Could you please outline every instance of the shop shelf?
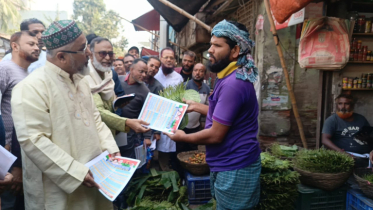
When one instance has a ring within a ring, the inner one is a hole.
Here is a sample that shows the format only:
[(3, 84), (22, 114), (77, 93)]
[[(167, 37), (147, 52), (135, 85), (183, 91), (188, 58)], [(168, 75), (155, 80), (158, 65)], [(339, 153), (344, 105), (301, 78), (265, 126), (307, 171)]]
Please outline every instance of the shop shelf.
[(350, 63), (357, 64), (373, 64), (373, 61), (350, 61), (347, 63), (349, 63), (352, 64)]
[(351, 35), (356, 36), (373, 36), (373, 33), (354, 33)]
[(367, 90), (370, 91), (368, 90), (373, 91), (373, 88), (341, 88), (344, 90), (358, 91), (361, 90)]
[(185, 178), (186, 176), (186, 181), (188, 192), (188, 198), (189, 200), (193, 199), (194, 201), (198, 199), (199, 200), (209, 200), (212, 198), (210, 186), (210, 177), (209, 175), (205, 176), (195, 176), (187, 172), (186, 171)]
[(363, 194), (360, 190), (350, 189), (347, 193), (346, 210), (373, 210), (373, 200), (366, 197)]
[(333, 191), (326, 191), (319, 189), (299, 184), (298, 189), (299, 195), (296, 202), (296, 210), (344, 210), (346, 207), (346, 195), (348, 187), (344, 186)]

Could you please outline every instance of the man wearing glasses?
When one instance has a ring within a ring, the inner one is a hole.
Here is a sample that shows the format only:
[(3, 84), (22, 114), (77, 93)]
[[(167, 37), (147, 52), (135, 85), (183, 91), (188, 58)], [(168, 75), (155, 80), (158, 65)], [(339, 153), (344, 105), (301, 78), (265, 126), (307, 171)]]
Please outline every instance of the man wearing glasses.
[(47, 61), (45, 65), (28, 76), (13, 89), (12, 106), (12, 112), (18, 139), (22, 149), (22, 160), (24, 168), (23, 173), (23, 183), (25, 199), (25, 206), (27, 210), (35, 209), (58, 210), (62, 209), (77, 210), (112, 209), (114, 205), (97, 190), (98, 186), (88, 168), (85, 164), (106, 150), (113, 155), (120, 155), (119, 150), (109, 128), (102, 122), (100, 114), (95, 105), (88, 82), (83, 77), (89, 73), (88, 65), (87, 40), (73, 20), (61, 20), (53, 22), (43, 34), (42, 39), (47, 49)]
[[(93, 97), (95, 103), (101, 115), (102, 120), (111, 130), (115, 137), (117, 131), (122, 132), (129, 132), (131, 127), (134, 132), (141, 133), (149, 131), (140, 125), (141, 120), (133, 119), (129, 119), (119, 116), (114, 113), (113, 106), (113, 102), (116, 97), (115, 95), (114, 88), (115, 84), (113, 80), (112, 71), (112, 64), (114, 60), (114, 56), (112, 43), (106, 38), (101, 37), (97, 37), (91, 41), (90, 46), (90, 56), (89, 67), (90, 71), (89, 75), (85, 77), (89, 83)], [(124, 145), (118, 145), (120, 147)]]
[[(175, 86), (183, 82), (182, 76), (178, 73), (174, 71), (175, 65), (175, 53), (173, 49), (169, 47), (162, 49), (160, 54), (161, 58), (161, 67), (157, 74), (156, 73), (155, 78), (166, 88), (169, 86)], [(161, 139), (157, 143), (158, 157), (160, 166), (163, 171), (167, 171), (170, 170), (169, 165), (169, 161), (171, 157), (172, 161), (171, 164), (176, 170), (176, 143), (170, 139), (170, 138), (163, 134), (161, 134)]]

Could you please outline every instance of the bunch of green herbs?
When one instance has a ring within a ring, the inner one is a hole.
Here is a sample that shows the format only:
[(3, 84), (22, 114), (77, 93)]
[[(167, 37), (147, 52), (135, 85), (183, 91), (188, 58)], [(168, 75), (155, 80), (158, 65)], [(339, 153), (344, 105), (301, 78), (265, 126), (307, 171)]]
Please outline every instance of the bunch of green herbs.
[(362, 178), (366, 180), (371, 183), (373, 183), (373, 174), (365, 174)]
[(280, 145), (277, 143), (273, 143), (270, 148), (271, 154), (275, 156), (280, 158), (283, 157), (290, 158), (294, 157), (297, 151), (298, 151), (298, 147), (297, 145), (289, 146)]
[(155, 169), (151, 169), (151, 174), (131, 179), (125, 193), (128, 198), (126, 203), (130, 206), (133, 206), (133, 209), (146, 209), (153, 210), (151, 209), (180, 210), (187, 210), (188, 201), (187, 198), (187, 189), (185, 186), (181, 186), (179, 177), (178, 173), (174, 171), (162, 172), (156, 171)]
[(354, 161), (352, 157), (348, 154), (332, 150), (329, 150), (321, 148), (323, 149), (311, 150), (302, 150), (297, 153), (293, 161), (296, 168), (307, 171), (315, 173), (338, 173), (347, 172), (351, 171), (354, 165)]
[(298, 182), (299, 184), (299, 173), (290, 170), (290, 165), (289, 161), (285, 160), (281, 160), (270, 154), (266, 152), (260, 154), (261, 155), (262, 171), (260, 176), (261, 188), (261, 195), (259, 203), (255, 209), (258, 210), (265, 210), (294, 209), (294, 202), (298, 194), (297, 187)]
[[(183, 82), (178, 85), (174, 86), (169, 86), (162, 91), (159, 92), (159, 95), (163, 97), (180, 103), (184, 103), (183, 99), (186, 100), (190, 100), (199, 103), (202, 101), (198, 92), (192, 89), (190, 89), (186, 90), (186, 86)], [(183, 129), (187, 126), (188, 122), (188, 115), (184, 115), (184, 116), (179, 126), (179, 129)]]

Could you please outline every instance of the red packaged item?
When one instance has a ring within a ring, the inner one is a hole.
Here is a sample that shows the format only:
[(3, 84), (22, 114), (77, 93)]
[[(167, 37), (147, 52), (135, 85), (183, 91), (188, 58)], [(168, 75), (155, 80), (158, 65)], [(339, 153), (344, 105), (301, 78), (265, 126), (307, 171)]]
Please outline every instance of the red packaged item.
[(350, 45), (348, 35), (348, 29), (343, 19), (326, 17), (315, 19), (305, 22), (299, 46), (298, 61), (302, 68), (331, 69), (340, 69), (344, 67), (349, 60), (350, 50)]
[(313, 0), (285, 0), (287, 1), (281, 0), (270, 0), (270, 2), (271, 10), (277, 22), (282, 23), (283, 23), (294, 13), (300, 10), (310, 3)]

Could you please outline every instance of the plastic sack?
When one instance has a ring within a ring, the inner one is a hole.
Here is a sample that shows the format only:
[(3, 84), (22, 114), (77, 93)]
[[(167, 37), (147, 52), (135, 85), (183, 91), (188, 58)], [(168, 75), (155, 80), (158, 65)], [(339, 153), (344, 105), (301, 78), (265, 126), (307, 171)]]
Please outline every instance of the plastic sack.
[(298, 55), (298, 61), (301, 68), (312, 68), (329, 70), (334, 69), (341, 69), (346, 65), (349, 59), (349, 55), (350, 47), (348, 34), (350, 29), (349, 22), (343, 19), (324, 17), (323, 18), (311, 19), (304, 22), (302, 33), (300, 40)]
[(275, 17), (276, 21), (280, 23), (284, 23), (292, 14), (300, 10), (310, 3), (313, 0), (270, 0), (271, 9), (274, 17)]

